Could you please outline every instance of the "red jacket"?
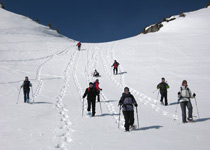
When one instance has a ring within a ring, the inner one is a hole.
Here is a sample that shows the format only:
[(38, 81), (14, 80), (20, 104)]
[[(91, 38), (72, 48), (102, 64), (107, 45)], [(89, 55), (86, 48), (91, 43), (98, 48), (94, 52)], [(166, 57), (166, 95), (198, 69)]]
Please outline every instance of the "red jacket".
[(80, 41), (77, 45), (77, 46), (81, 46), (81, 45)]
[(95, 87), (97, 90), (101, 90), (99, 87), (99, 82), (95, 81), (94, 84), (95, 82)]
[(118, 62), (114, 62), (114, 64), (112, 65), (114, 68), (118, 68), (119, 64)]

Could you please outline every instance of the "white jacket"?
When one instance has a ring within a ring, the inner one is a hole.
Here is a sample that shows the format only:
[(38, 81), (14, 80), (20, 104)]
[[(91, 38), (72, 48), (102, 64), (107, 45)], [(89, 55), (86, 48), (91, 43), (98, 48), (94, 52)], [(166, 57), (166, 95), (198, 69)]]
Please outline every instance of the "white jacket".
[(190, 101), (190, 98), (193, 98), (193, 96), (191, 91), (188, 87), (182, 86), (181, 85), (180, 90), (181, 95), (179, 95), (179, 102), (183, 102)]

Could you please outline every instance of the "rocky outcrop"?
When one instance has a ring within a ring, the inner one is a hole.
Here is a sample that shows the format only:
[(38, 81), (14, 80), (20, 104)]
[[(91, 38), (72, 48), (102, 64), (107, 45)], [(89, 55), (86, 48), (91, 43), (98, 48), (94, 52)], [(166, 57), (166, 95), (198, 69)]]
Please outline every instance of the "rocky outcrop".
[(207, 9), (210, 5), (210, 2), (208, 2), (208, 5), (207, 3), (206, 7)]
[(2, 2), (0, 2), (0, 7), (4, 9), (5, 9), (5, 8)]
[(168, 22), (172, 21), (176, 19), (175, 17), (171, 17), (169, 18), (162, 18), (164, 19), (160, 22), (154, 25), (150, 25), (150, 26), (144, 28), (144, 29), (140, 34), (142, 33), (145, 34), (153, 32), (156, 32), (160, 30), (160, 28), (164, 27), (163, 26), (163, 22)]
[(186, 16), (184, 12), (183, 11), (180, 15), (179, 13), (179, 17), (185, 17)]

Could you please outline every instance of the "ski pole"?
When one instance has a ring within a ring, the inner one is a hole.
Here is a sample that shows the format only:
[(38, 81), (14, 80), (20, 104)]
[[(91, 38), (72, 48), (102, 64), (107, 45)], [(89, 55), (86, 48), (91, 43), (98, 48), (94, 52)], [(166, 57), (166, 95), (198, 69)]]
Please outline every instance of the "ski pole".
[(137, 118), (138, 128), (139, 130), (139, 121), (138, 114), (138, 110), (136, 106), (136, 112)]
[(119, 115), (118, 126), (118, 130), (120, 126), (120, 119), (121, 111), (121, 107), (120, 105), (119, 111)]
[(33, 91), (33, 87), (31, 87), (32, 91), (32, 92), (33, 104), (34, 102), (34, 96)]
[(101, 115), (102, 113), (101, 101), (100, 102), (100, 105)]
[(157, 106), (157, 102), (159, 97), (160, 90), (159, 90), (157, 95), (157, 99), (156, 104)]
[[(99, 100), (101, 113), (102, 115), (102, 111), (101, 100)], [(100, 95), (99, 94), (99, 96), (100, 96)], [(100, 98), (99, 97), (99, 99), (100, 99)]]
[(84, 98), (83, 98), (82, 111), (82, 116), (83, 118), (84, 110)]
[(21, 89), (20, 87), (17, 100), (16, 104), (18, 104), (20, 93)]
[(158, 89), (155, 89), (157, 90), (153, 91), (154, 94)]
[(195, 102), (197, 110), (199, 120), (200, 120), (199, 111), (198, 109), (196, 97), (195, 98)]
[(177, 102), (177, 104), (174, 117), (174, 121), (176, 121), (177, 114), (178, 106), (179, 102)]

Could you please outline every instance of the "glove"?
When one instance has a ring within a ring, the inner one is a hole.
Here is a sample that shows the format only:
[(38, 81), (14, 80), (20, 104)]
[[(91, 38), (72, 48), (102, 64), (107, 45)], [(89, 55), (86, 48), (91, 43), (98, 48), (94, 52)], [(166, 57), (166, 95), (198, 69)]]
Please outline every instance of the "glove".
[(120, 99), (118, 106), (121, 106), (122, 105), (122, 101)]
[(137, 102), (136, 104), (134, 104), (135, 107), (139, 107), (138, 106)]
[(178, 95), (181, 95), (180, 91), (179, 93), (178, 91)]
[(193, 97), (196, 97), (196, 94), (194, 92)]

